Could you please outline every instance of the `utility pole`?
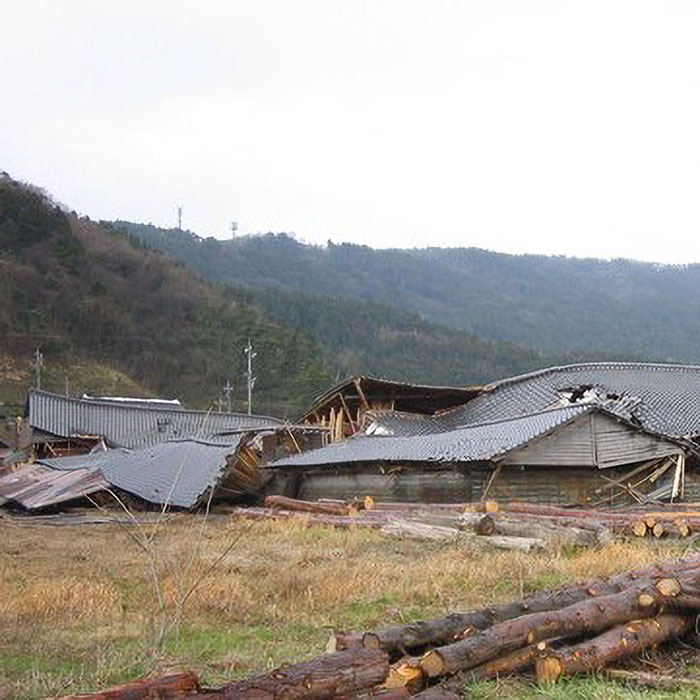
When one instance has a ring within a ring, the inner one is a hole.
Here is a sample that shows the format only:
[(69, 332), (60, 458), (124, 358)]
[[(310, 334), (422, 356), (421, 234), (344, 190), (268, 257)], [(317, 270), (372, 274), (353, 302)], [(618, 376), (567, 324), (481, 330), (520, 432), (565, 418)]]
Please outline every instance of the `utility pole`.
[(41, 373), (44, 365), (44, 361), (43, 354), (38, 346), (35, 351), (34, 356), (33, 366), (35, 370), (36, 380), (36, 387), (39, 391), (41, 388)]
[(183, 207), (179, 206), (177, 210), (178, 214), (178, 228), (181, 232), (182, 228), (182, 217)]
[(256, 377), (253, 376), (252, 372), (253, 360), (257, 355), (253, 350), (250, 337), (244, 350), (247, 356), (247, 371), (246, 375), (247, 379), (248, 409), (248, 415), (252, 415), (252, 394), (255, 383)]
[(236, 237), (238, 228), (238, 222), (236, 221), (231, 221), (230, 225), (231, 235), (232, 239)]
[(233, 387), (228, 379), (222, 390), (224, 396), (226, 400), (227, 412), (230, 413), (232, 412), (232, 395)]

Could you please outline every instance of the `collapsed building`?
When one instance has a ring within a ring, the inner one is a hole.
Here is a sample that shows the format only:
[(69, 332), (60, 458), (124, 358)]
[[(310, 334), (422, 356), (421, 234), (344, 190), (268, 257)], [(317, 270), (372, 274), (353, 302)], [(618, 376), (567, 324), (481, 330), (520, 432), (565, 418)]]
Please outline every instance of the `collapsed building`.
[(305, 499), (371, 497), (385, 501), (463, 502), (491, 498), (502, 501), (527, 500), (555, 503), (605, 505), (700, 497), (700, 367), (644, 363), (587, 363), (546, 369), (481, 386), (445, 387), (401, 383), (370, 377), (353, 377), (325, 392), (294, 425), (270, 417), (188, 410), (173, 401), (91, 397), (75, 399), (39, 391), (29, 392), (24, 417), (18, 421), (14, 443), (2, 449), (9, 466), (0, 467), (0, 500), (34, 510), (63, 504), (128, 500), (141, 506), (192, 508), (214, 501), (254, 500), (270, 493)]
[(695, 470), (700, 444), (700, 367), (643, 363), (587, 363), (546, 369), (466, 390), (460, 406), (428, 415), (382, 408), (366, 411), (363, 428), (347, 439), (270, 463), (263, 468), (270, 476), (270, 492), (307, 499), (369, 495), (387, 501), (468, 501), (486, 498), (608, 505), (629, 501), (642, 502), (700, 496), (700, 477)]
[(238, 498), (261, 488), (261, 474), (257, 468), (260, 458), (255, 441), (260, 435), (292, 430), (276, 418), (238, 414), (185, 410), (178, 402), (107, 397), (75, 399), (33, 389), (28, 396), (24, 417), (17, 429), (17, 446), (24, 455), (24, 463), (0, 469), (0, 502), (12, 502), (32, 510), (88, 498), (93, 501), (106, 492), (123, 499), (131, 498), (142, 504), (191, 508), (213, 497)]

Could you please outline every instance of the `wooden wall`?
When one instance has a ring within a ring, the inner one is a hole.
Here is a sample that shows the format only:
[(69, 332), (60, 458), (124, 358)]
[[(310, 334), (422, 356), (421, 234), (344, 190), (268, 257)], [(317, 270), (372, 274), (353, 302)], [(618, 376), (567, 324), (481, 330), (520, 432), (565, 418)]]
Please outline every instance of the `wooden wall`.
[(559, 428), (551, 434), (534, 440), (523, 448), (512, 452), (506, 456), (504, 463), (520, 465), (550, 465), (558, 467), (575, 466), (596, 466), (604, 469), (661, 457), (679, 453), (680, 449), (677, 445), (639, 431), (606, 415), (589, 413)]
[[(391, 502), (461, 502), (481, 500), (494, 467), (491, 463), (464, 465), (435, 465), (420, 463), (403, 465), (381, 465), (373, 464), (318, 467), (313, 469), (265, 469), (275, 474), (268, 487), (268, 492), (313, 500), (320, 498), (336, 498), (347, 499), (369, 495), (377, 500)], [(547, 503), (590, 503), (613, 494), (608, 483), (600, 477), (600, 471), (594, 468), (523, 466), (511, 466), (504, 467), (489, 489), (488, 497), (505, 502), (523, 500)], [(606, 470), (605, 475), (611, 478), (618, 476), (618, 469)]]

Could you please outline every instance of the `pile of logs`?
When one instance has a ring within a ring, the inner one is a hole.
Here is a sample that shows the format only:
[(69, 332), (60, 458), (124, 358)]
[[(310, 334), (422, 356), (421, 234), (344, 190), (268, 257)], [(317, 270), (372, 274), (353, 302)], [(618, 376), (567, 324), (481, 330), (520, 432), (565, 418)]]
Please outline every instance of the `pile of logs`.
[(568, 507), (529, 503), (498, 503), (494, 501), (450, 504), (424, 503), (376, 503), (369, 497), (345, 502), (338, 500), (306, 501), (279, 496), (267, 496), (263, 507), (234, 508), (229, 511), (236, 517), (255, 519), (298, 519), (303, 515), (307, 524), (328, 525), (340, 528), (365, 527), (377, 529), (388, 535), (411, 538), (448, 541), (458, 539), (467, 530), (475, 535), (473, 541), (485, 547), (523, 551), (539, 551), (553, 544), (592, 546), (605, 544), (615, 537), (640, 537), (672, 539), (685, 538), (700, 530), (700, 505), (693, 504), (615, 509)]
[(544, 591), (521, 600), (405, 625), (394, 625), (362, 633), (335, 633), (330, 639), (326, 654), (302, 663), (287, 666), (254, 678), (237, 680), (214, 690), (203, 689), (192, 674), (182, 674), (133, 683), (94, 695), (73, 697), (85, 700), (113, 700), (192, 697), (209, 700), (264, 700), (278, 698), (316, 700), (379, 698), (386, 700), (413, 697), (423, 700), (456, 700), (462, 687), (472, 681), (524, 673), (533, 674), (538, 683), (551, 683), (567, 676), (598, 670), (685, 635), (694, 633), (700, 605), (700, 555), (553, 591)]

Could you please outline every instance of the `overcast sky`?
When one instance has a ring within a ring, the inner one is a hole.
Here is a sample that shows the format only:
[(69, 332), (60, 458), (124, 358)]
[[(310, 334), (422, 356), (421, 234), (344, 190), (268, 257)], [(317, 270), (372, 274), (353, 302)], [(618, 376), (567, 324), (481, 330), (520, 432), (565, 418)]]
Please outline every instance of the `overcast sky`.
[(56, 198), (92, 218), (120, 218), (176, 226), (178, 204), (184, 206), (183, 225), (202, 235), (227, 236), (230, 220), (238, 220), (240, 232), (292, 231), (308, 242), (351, 241), (380, 247), (477, 246), (505, 252), (531, 252), (683, 262), (700, 261), (700, 3), (696, 1), (380, 0), (158, 0), (80, 1), (0, 0), (0, 169), (47, 188)]

